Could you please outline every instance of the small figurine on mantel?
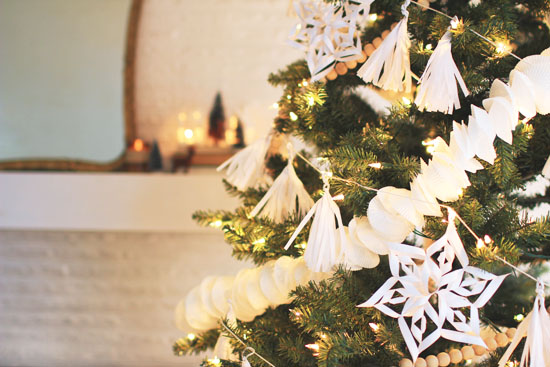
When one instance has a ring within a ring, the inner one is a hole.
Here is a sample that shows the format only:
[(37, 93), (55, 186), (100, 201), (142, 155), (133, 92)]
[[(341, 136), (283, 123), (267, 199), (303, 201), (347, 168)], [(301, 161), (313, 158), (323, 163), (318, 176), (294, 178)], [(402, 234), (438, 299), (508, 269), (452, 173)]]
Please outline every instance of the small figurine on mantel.
[(163, 169), (163, 162), (161, 153), (159, 147), (158, 142), (154, 139), (149, 156), (149, 170), (152, 172), (158, 171), (162, 171)]
[(225, 140), (225, 119), (224, 106), (223, 108), (221, 93), (217, 92), (215, 99), (214, 104), (210, 113), (209, 120), (209, 124), (208, 133), (211, 138), (216, 146), (221, 145), (219, 144)]

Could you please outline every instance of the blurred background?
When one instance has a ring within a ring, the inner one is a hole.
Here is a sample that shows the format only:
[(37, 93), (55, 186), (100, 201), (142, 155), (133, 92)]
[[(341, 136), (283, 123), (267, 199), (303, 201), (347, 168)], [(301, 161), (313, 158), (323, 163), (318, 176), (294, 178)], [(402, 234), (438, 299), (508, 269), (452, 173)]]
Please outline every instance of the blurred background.
[(177, 302), (206, 275), (232, 274), (245, 264), (234, 261), (219, 229), (198, 227), (190, 218), (197, 209), (234, 208), (237, 202), (224, 193), (221, 177), (213, 167), (241, 147), (266, 134), (277, 111), (273, 105), (282, 93), (267, 83), (268, 74), (299, 58), (301, 54), (284, 43), (293, 20), (287, 16), (287, 0), (0, 0), (0, 231), (0, 366), (198, 366), (200, 357), (174, 357), (171, 350), (174, 340), (187, 334), (174, 326), (173, 315)]

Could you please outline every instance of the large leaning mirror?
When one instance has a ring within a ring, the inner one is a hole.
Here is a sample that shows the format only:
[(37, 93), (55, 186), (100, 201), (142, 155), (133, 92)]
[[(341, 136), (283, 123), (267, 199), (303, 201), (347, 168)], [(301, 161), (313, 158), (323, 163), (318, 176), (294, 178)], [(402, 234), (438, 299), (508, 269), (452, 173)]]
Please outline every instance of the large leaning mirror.
[(122, 164), (126, 145), (134, 138), (133, 117), (133, 79), (135, 38), (142, 0), (0, 0), (0, 169), (106, 170), (116, 169)]

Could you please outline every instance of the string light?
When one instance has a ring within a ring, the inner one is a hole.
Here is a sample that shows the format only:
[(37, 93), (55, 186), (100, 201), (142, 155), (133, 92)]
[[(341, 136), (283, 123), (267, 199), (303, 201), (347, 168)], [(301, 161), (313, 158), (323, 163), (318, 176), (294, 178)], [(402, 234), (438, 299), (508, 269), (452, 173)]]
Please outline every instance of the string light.
[(217, 367), (220, 366), (221, 366), (221, 360), (216, 356), (212, 359), (208, 359), (208, 362), (213, 365)]
[(313, 97), (312, 96), (308, 96), (307, 98), (308, 104), (309, 106), (313, 106), (315, 103), (315, 101)]
[(518, 314), (514, 316), (514, 320), (518, 322), (520, 322), (524, 320), (525, 316), (522, 314)]
[(194, 335), (196, 334), (190, 333), (187, 335), (187, 339), (190, 341), (191, 341), (195, 340), (196, 336)]
[(451, 23), (451, 28), (454, 30), (458, 29), (458, 28), (461, 23), (461, 21), (456, 17), (455, 17), (451, 20), (450, 25)]
[(378, 324), (374, 323), (370, 322), (372, 323), (369, 323), (370, 328), (375, 332), (377, 332), (380, 328), (380, 326)]
[(272, 108), (275, 109), (279, 109), (279, 104), (277, 103), (273, 103)]
[(251, 243), (254, 245), (263, 244), (267, 243), (266, 242), (265, 238), (261, 238), (257, 240), (256, 240), (253, 242)]
[(221, 227), (222, 223), (222, 221), (220, 220), (218, 220), (212, 223), (213, 228), (214, 227), (217, 228)]
[(312, 344), (306, 344), (305, 347), (313, 351), (313, 356), (318, 356), (319, 354), (319, 350), (320, 348), (318, 344), (314, 343)]
[(372, 22), (376, 21), (378, 17), (379, 16), (375, 13), (371, 13), (370, 15), (369, 13), (368, 19)]
[(476, 248), (479, 249), (484, 248), (485, 246), (485, 244), (483, 240), (482, 239), (478, 239), (476, 243)]
[(343, 198), (345, 198), (343, 194), (341, 194), (334, 196), (332, 199), (335, 201), (340, 201), (345, 199)]
[(292, 98), (292, 97), (289, 93), (287, 96), (288, 101), (289, 100), (293, 99)]
[(431, 43), (430, 43), (425, 46), (426, 50), (432, 50), (433, 47)]
[(302, 84), (303, 84), (304, 88), (306, 86), (308, 86), (308, 82), (304, 80)]
[(377, 169), (381, 169), (382, 168), (382, 164), (379, 162), (374, 162), (376, 163), (372, 163), (368, 164), (369, 167)]
[(294, 112), (290, 112), (289, 114), (291, 121), (297, 121), (298, 117)]
[(409, 106), (410, 106), (412, 102), (411, 101), (411, 100), (406, 97), (402, 97), (402, 101), (404, 105)]
[(507, 53), (509, 48), (507, 44), (503, 42), (497, 42), (496, 45), (496, 53), (500, 55), (506, 54)]
[(491, 244), (489, 243), (493, 242), (490, 236), (486, 234), (483, 239), (486, 245), (487, 244)]

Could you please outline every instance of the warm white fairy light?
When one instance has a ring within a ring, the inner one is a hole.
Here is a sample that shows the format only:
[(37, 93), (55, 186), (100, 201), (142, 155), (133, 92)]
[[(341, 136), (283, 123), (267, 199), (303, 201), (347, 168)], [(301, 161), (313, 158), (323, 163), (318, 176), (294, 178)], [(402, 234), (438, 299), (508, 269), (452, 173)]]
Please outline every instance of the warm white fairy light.
[(308, 86), (308, 82), (307, 81), (303, 81), (303, 83), (302, 83), (304, 87), (307, 86)]
[(196, 334), (190, 333), (187, 335), (187, 339), (190, 341), (191, 341), (195, 340), (196, 336), (194, 335)]
[(339, 201), (344, 200), (345, 196), (342, 194), (341, 194), (334, 196), (332, 199), (335, 201)]
[(208, 362), (213, 365), (219, 367), (217, 366), (221, 366), (221, 360), (216, 356), (212, 359), (208, 359)]
[(484, 244), (489, 244), (493, 241), (492, 240), (490, 236), (486, 234), (483, 238), (483, 241), (486, 243)]
[(459, 26), (461, 22), (457, 17), (456, 17), (452, 19), (450, 23), (451, 24), (451, 28), (455, 30), (458, 29)]
[(296, 121), (298, 120), (298, 116), (293, 112), (291, 112), (290, 111), (289, 116), (291, 120), (292, 121)]
[(412, 102), (411, 101), (411, 100), (406, 97), (402, 97), (402, 101), (405, 106), (410, 106)]
[(518, 314), (514, 316), (514, 320), (518, 322), (520, 322), (524, 320), (525, 316), (522, 314)]
[(273, 109), (279, 109), (279, 104), (277, 103), (273, 103), (272, 106)]
[(221, 227), (222, 223), (222, 221), (220, 220), (216, 220), (216, 221), (212, 223), (212, 226), (216, 228), (217, 228)]
[(292, 97), (289, 93), (287, 96), (288, 101), (289, 100), (293, 98)]
[(368, 164), (369, 167), (377, 169), (381, 169), (382, 165), (380, 162), (374, 162), (376, 163), (372, 163)]
[(312, 96), (308, 96), (307, 98), (308, 104), (309, 106), (313, 106), (315, 104), (315, 100)]
[(507, 44), (503, 42), (497, 42), (496, 45), (496, 53), (501, 55), (506, 54), (509, 50), (509, 48)]
[(267, 243), (266, 242), (265, 238), (261, 238), (259, 239), (258, 239), (251, 243), (254, 245), (263, 244)]
[(376, 21), (378, 17), (379, 16), (375, 13), (371, 13), (370, 15), (369, 13), (368, 19), (372, 22)]
[(317, 343), (313, 343), (311, 344), (307, 344), (304, 346), (314, 352), (313, 355), (314, 356), (318, 356), (319, 354), (319, 350), (320, 348), (318, 344)]
[(429, 44), (428, 44), (425, 46), (426, 50), (432, 50), (433, 46), (430, 42)]
[(377, 324), (372, 322), (370, 323), (369, 324), (370, 328), (375, 332), (377, 332), (380, 328), (381, 327)]
[(485, 246), (485, 244), (483, 240), (482, 239), (478, 239), (476, 243), (476, 248), (479, 249), (484, 248)]

